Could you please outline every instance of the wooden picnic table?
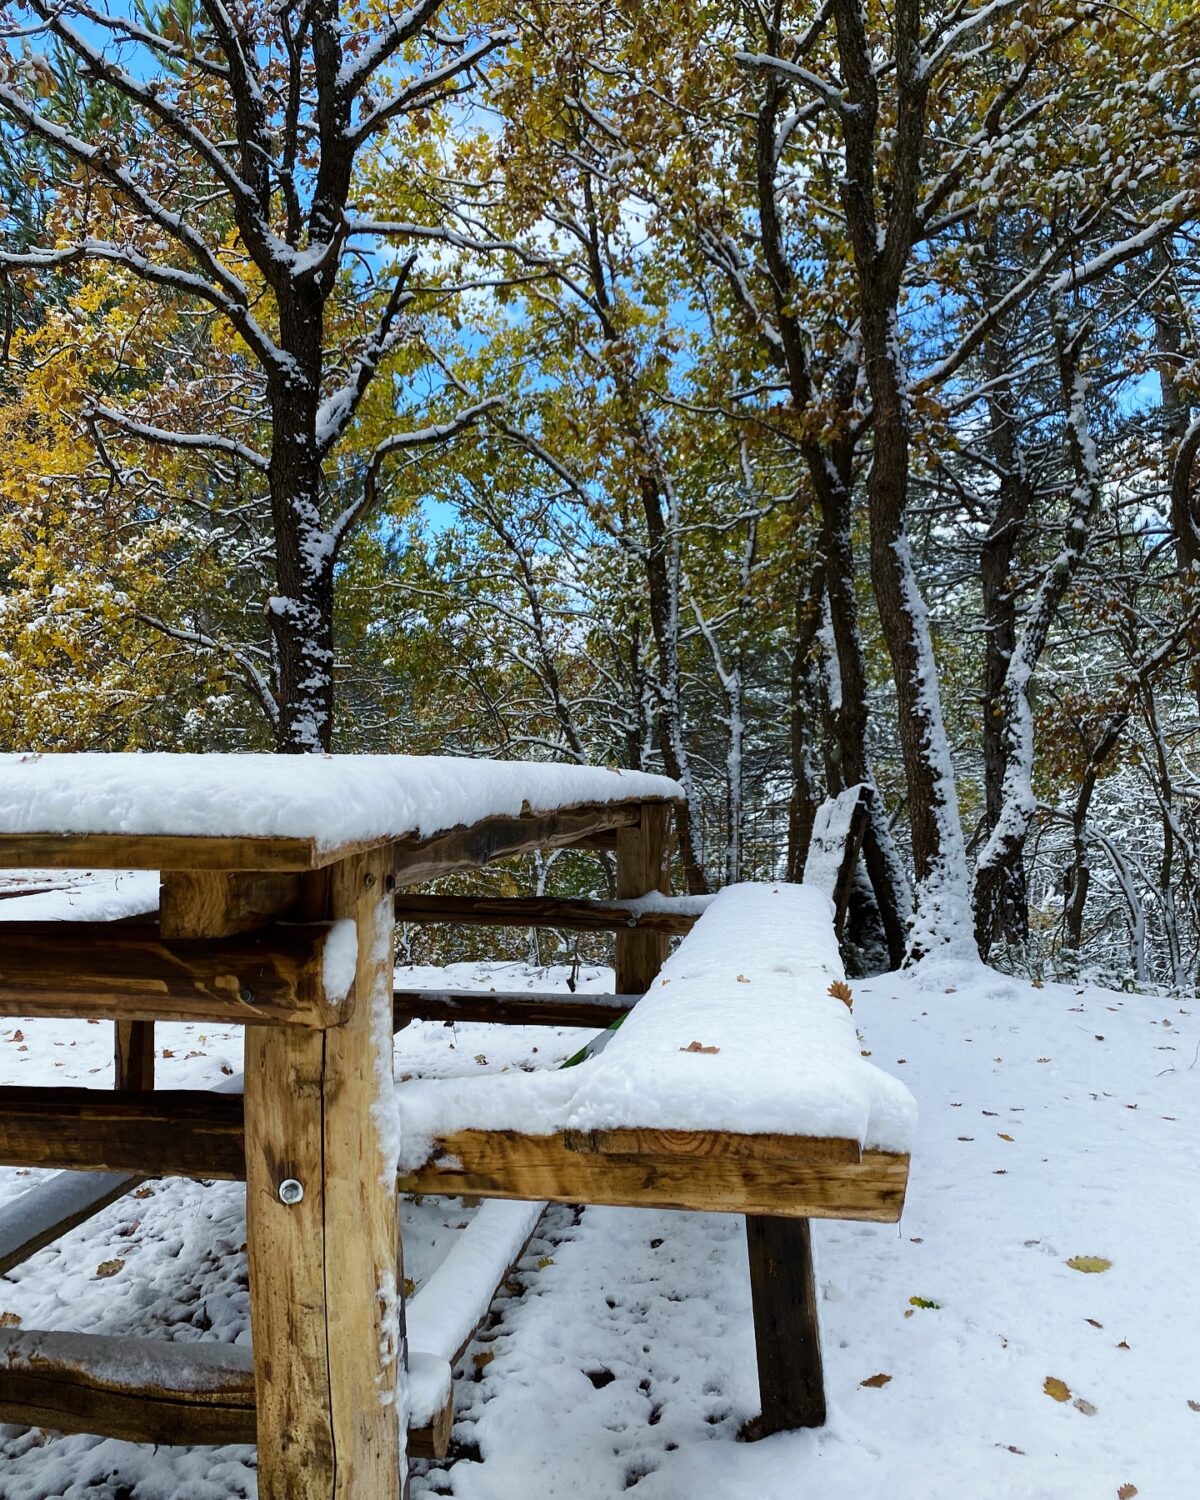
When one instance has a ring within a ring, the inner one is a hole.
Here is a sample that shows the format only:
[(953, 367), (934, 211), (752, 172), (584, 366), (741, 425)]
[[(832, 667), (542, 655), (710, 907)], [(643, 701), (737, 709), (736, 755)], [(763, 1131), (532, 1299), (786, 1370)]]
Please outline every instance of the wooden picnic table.
[[(116, 1090), (10, 1087), (0, 1091), (0, 1163), (114, 1174), (133, 1174), (245, 1179), (259, 1493), (263, 1500), (334, 1496), (365, 1500), (400, 1495), (403, 1471), (405, 1335), (392, 1097), (393, 963), (395, 890), (536, 848), (583, 847), (615, 853), (618, 897), (663, 889), (670, 805), (678, 789), (664, 778), (586, 768), (382, 757), (0, 756), (0, 868), (161, 871), (159, 910), (115, 922), (6, 922), (0, 932), (0, 1013), (111, 1020), (117, 1028)], [(128, 1363), (143, 1362), (145, 1388), (131, 1392), (114, 1339), (43, 1335), (42, 1352), (0, 1378), (0, 1419), (149, 1440), (230, 1441), (246, 1435), (246, 1371), (205, 1351), (185, 1372), (166, 1358), (173, 1346), (131, 1344)], [(153, 1089), (153, 1023), (160, 1019), (246, 1024), (244, 1094)], [(643, 993), (664, 958), (668, 934), (615, 918), (618, 992)], [(46, 1243), (53, 1226), (40, 1222), (26, 1249)]]

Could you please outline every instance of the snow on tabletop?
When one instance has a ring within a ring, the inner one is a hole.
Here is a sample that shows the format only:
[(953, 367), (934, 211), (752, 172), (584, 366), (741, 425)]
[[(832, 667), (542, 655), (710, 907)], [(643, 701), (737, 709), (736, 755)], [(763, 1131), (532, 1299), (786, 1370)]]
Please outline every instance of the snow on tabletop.
[(865, 1148), (901, 1153), (909, 1151), (917, 1107), (907, 1087), (863, 1058), (853, 1017), (845, 1003), (828, 993), (831, 982), (844, 979), (828, 897), (808, 887), (778, 883), (730, 885), (716, 896), (604, 1050), (572, 1070), (473, 1079), (414, 1081), (396, 1089), (404, 1139), (403, 1166), (414, 1166), (425, 1160), (431, 1140), (468, 1128), (548, 1134), (567, 1129), (643, 1128), (768, 1133), (856, 1140)]
[(564, 764), (411, 756), (174, 754), (156, 753), (7, 754), (0, 757), (0, 834), (72, 834), (311, 838), (324, 850), (346, 843), (410, 836), (426, 837), (491, 816), (519, 815), (525, 805), (536, 814), (581, 804), (681, 796), (679, 785), (669, 778), (637, 772)]

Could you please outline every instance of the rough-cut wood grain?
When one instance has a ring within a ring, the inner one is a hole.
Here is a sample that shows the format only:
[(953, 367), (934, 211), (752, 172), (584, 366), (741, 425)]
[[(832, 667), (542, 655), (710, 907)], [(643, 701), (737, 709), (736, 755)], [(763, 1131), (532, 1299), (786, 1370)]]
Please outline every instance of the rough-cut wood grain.
[(744, 1431), (745, 1438), (756, 1439), (794, 1428), (822, 1426), (826, 1417), (817, 1297), (809, 1220), (747, 1216), (746, 1225), (761, 1410)]
[(177, 1175), (198, 1178), (241, 1179), (244, 1175), (243, 1101), (239, 1095), (200, 1090), (110, 1091), (102, 1089), (8, 1086), (0, 1089), (0, 1164), (66, 1170), (139, 1173), (144, 1176)]
[(159, 916), (161, 934), (166, 938), (219, 938), (258, 929), (289, 913), (300, 897), (299, 875), (244, 872), (167, 871), (161, 880)]
[[(130, 1441), (170, 1445), (253, 1443), (257, 1438), (254, 1379), (249, 1351), (240, 1347), (191, 1342), (165, 1342), (69, 1333), (0, 1330), (0, 1422), (46, 1427), (64, 1433), (88, 1433)], [(415, 1457), (442, 1458), (447, 1451), (453, 1419), (452, 1396), (429, 1427), (409, 1429), (409, 1452)]]
[(392, 872), (400, 884), (409, 885), (424, 882), (458, 870), (473, 868), (535, 848), (583, 847), (596, 842), (599, 847), (608, 847), (612, 831), (639, 821), (641, 802), (582, 804), (545, 813), (526, 812), (518, 816), (495, 816), (422, 839), (410, 836), (394, 842)]
[(323, 923), (278, 925), (262, 933), (217, 939), (163, 939), (155, 922), (5, 923), (0, 953), (0, 1011), (16, 1015), (287, 1024), (304, 1028), (341, 1024), (347, 1007), (326, 1004), (320, 959), (328, 925)]
[(39, 1183), (0, 1207), (0, 1277), (139, 1185), (141, 1178), (127, 1173), (79, 1172), (62, 1172)]
[[(259, 1430), (259, 1492), (262, 1500), (391, 1498), (400, 1492), (402, 1457), (395, 1402), (400, 1359), (397, 1286), (398, 1218), (379, 1099), (390, 1100), (392, 1042), (392, 914), (386, 879), (389, 861), (383, 853), (349, 860), (309, 891), (307, 916), (353, 917), (358, 924), (359, 956), (352, 1015), (336, 1036), (265, 1027), (247, 1032), (245, 1071), (248, 1245)], [(279, 1184), (288, 1177), (303, 1183), (304, 1199), (290, 1206), (279, 1199)]]
[(397, 990), (394, 995), (394, 1022), (396, 1030), (412, 1019), (449, 1022), (467, 1021), (505, 1024), (605, 1028), (630, 1011), (641, 997), (637, 995), (624, 995), (475, 991)]
[(856, 1160), (837, 1159), (852, 1143), (818, 1142), (796, 1137), (739, 1137), (703, 1132), (704, 1150), (643, 1149), (642, 1132), (570, 1133), (539, 1137), (511, 1132), (460, 1131), (439, 1141), (433, 1159), (400, 1180), (405, 1191), (592, 1204), (894, 1222), (902, 1211), (910, 1158), (868, 1151)]
[[(638, 912), (615, 902), (605, 902), (583, 898), (464, 896), (431, 894), (398, 896), (395, 903), (397, 920), (407, 922), (526, 927), (549, 927), (567, 930), (617, 932), (619, 944), (624, 935), (649, 935), (655, 942), (655, 951), (665, 944), (667, 936), (688, 933), (698, 919), (695, 914), (681, 911), (658, 911)], [(623, 993), (646, 992), (617, 984)]]
[(123, 1019), (114, 1022), (114, 1088), (125, 1091), (148, 1091), (154, 1088), (155, 1058), (155, 1035), (154, 1022), (143, 1020), (132, 1021)]
[[(667, 839), (670, 817), (669, 805), (645, 803), (637, 827), (620, 828), (617, 835), (616, 892), (618, 898), (634, 898), (653, 892), (666, 892), (669, 888), (667, 861)], [(646, 993), (665, 960), (668, 947), (667, 930), (643, 920), (632, 930), (617, 930), (614, 961), (616, 989), (621, 992)]]

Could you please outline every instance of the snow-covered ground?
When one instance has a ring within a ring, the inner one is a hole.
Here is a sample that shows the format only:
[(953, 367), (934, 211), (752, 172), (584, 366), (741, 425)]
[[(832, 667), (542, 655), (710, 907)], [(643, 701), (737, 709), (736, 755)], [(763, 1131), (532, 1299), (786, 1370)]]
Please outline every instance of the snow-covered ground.
[[(815, 1225), (830, 1419), (826, 1428), (744, 1445), (736, 1434), (757, 1403), (743, 1232), (737, 1217), (610, 1209), (552, 1210), (460, 1369), (454, 1454), (445, 1464), (415, 1465), (413, 1500), (448, 1494), (464, 1500), (612, 1500), (632, 1488), (648, 1500), (1071, 1500), (1138, 1495), (1149, 1500), (1191, 1500), (1200, 1484), (1200, 1300), (1193, 1267), (1200, 1234), (1200, 1022), (1193, 1004), (1082, 987), (1030, 985), (974, 966), (942, 967), (855, 984), (854, 1016), (873, 1060), (908, 1083), (921, 1108), (906, 1214), (900, 1228), (839, 1223)], [(245, 1342), (247, 1309), (240, 1188), (177, 1182), (143, 1188), (0, 1280), (0, 1323)], [(0, 1500), (224, 1500), (254, 1494), (252, 1449), (145, 1449), (111, 1441), (0, 1429)], [(545, 1065), (576, 1050), (586, 1032), (416, 1025), (397, 1036), (397, 1074), (437, 1076)], [(108, 1026), (12, 1020), (0, 1024), (0, 1082), (110, 1084)], [(162, 1025), (158, 1081), (168, 1087), (210, 1085), (241, 1066), (237, 1031)], [(429, 1200), (405, 1208), (406, 1271), (420, 1287), (471, 1214), (457, 1202)], [(451, 970), (400, 970), (403, 987), (550, 988), (566, 976), (458, 966)], [(0, 1205), (36, 1178), (0, 1168)], [(1112, 1263), (1102, 1270), (1073, 1269), (1077, 1256)]]

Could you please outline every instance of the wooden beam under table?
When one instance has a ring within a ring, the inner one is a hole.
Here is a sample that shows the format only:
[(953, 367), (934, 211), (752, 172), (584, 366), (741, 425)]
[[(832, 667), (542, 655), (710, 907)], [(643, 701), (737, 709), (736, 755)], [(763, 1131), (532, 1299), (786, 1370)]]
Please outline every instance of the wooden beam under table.
[(630, 1011), (640, 998), (640, 994), (592, 994), (435, 990), (397, 990), (394, 994), (394, 1025), (397, 1030), (411, 1020), (567, 1027), (607, 1028)]
[(0, 1012), (25, 1016), (99, 1019), (204, 1021), (234, 1023), (281, 1023), (291, 1027), (320, 1028), (344, 1021), (347, 1009), (325, 1002), (321, 963), (328, 923), (278, 924), (263, 932), (218, 939), (163, 939), (155, 922), (5, 922), (0, 955)]
[(780, 1136), (628, 1129), (535, 1136), (506, 1131), (461, 1131), (440, 1139), (432, 1160), (400, 1180), (403, 1191), (604, 1205), (726, 1212), (794, 1218), (825, 1217), (895, 1223), (902, 1211), (909, 1166), (909, 1156), (860, 1151), (857, 1142)]
[[(0, 1422), (49, 1428), (62, 1433), (85, 1433), (144, 1443), (175, 1445), (254, 1443), (258, 1439), (253, 1368), (248, 1349), (203, 1341), (173, 1342), (96, 1335), (0, 1329)], [(446, 1456), (452, 1419), (452, 1398), (429, 1427), (408, 1430), (409, 1455), (434, 1459)], [(317, 1492), (297, 1489), (295, 1496)]]
[(760, 1396), (760, 1414), (747, 1424), (742, 1436), (753, 1441), (786, 1430), (824, 1425), (826, 1410), (816, 1288), (809, 1223), (808, 1219), (752, 1216), (745, 1218)]
[[(638, 911), (619, 904), (582, 898), (473, 896), (422, 894), (396, 897), (396, 920), (404, 922), (551, 928), (567, 930), (648, 934), (665, 942), (667, 935), (683, 935), (691, 930), (698, 918), (694, 913), (674, 911)], [(622, 991), (644, 993), (645, 988), (617, 984)]]
[(8, 1086), (0, 1089), (0, 1161), (6, 1165), (55, 1169), (238, 1180), (246, 1176), (242, 1096), (204, 1090), (111, 1091), (103, 1089)]

